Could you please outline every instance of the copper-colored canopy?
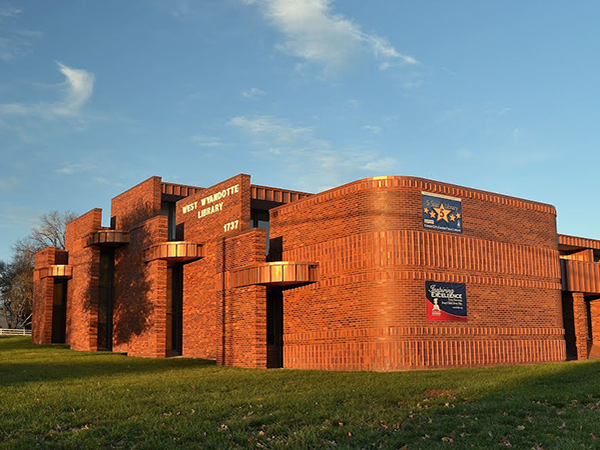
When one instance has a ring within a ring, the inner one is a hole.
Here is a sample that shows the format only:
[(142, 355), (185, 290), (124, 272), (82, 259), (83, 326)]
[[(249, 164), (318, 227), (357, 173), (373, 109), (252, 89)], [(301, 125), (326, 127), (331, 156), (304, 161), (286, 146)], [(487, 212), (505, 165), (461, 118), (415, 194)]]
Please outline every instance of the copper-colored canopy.
[(154, 245), (144, 251), (144, 260), (148, 262), (159, 259), (165, 260), (170, 263), (185, 263), (194, 261), (204, 257), (203, 246), (204, 245), (185, 241), (175, 241), (171, 242), (166, 242)]
[(45, 278), (49, 277), (63, 279), (68, 279), (72, 278), (73, 270), (71, 265), (54, 265), (39, 269), (39, 278)]
[(232, 287), (238, 287), (252, 285), (279, 286), (293, 286), (317, 282), (317, 263), (282, 261), (278, 262), (263, 263), (238, 269), (233, 272), (231, 278)]
[(86, 238), (86, 247), (94, 245), (105, 247), (118, 247), (129, 243), (129, 233), (121, 230), (102, 229), (96, 232), (89, 234)]

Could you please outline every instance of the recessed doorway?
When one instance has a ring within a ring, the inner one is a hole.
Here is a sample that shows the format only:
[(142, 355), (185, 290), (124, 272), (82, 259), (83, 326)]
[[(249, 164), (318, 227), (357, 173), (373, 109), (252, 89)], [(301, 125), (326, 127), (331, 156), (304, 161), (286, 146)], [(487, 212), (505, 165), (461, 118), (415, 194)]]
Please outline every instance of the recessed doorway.
[(183, 266), (174, 266), (167, 269), (167, 356), (178, 356), (182, 354), (183, 322)]
[(283, 293), (281, 288), (271, 288), (267, 290), (267, 368), (283, 368)]

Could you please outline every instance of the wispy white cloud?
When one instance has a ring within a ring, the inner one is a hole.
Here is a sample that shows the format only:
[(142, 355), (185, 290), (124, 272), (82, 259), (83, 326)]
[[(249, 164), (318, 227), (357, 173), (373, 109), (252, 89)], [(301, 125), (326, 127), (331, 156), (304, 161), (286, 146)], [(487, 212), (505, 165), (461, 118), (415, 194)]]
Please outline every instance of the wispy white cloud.
[(458, 73), (451, 69), (445, 66), (442, 66), (441, 69), (448, 74), (454, 77), (458, 76)]
[(86, 103), (93, 94), (94, 82), (94, 75), (87, 71), (82, 69), (77, 69), (71, 68), (59, 62), (60, 71), (66, 78), (65, 84), (66, 92), (66, 100), (56, 110), (59, 114), (68, 115), (77, 114), (82, 106)]
[(23, 227), (30, 227), (36, 225), (39, 221), (39, 211), (34, 210), (27, 206), (7, 204), (4, 204), (1, 212), (0, 213), (0, 227), (2, 228), (23, 229)]
[(295, 126), (284, 120), (270, 116), (247, 117), (238, 115), (229, 121), (230, 125), (238, 127), (255, 139), (248, 144), (257, 148), (252, 154), (264, 159), (277, 159), (278, 165), (287, 169), (298, 181), (298, 188), (312, 190), (323, 190), (347, 181), (349, 177), (369, 176), (376, 174), (392, 174), (396, 168), (396, 162), (393, 158), (381, 155), (371, 148), (362, 148), (359, 144), (355, 147), (336, 148), (327, 140), (316, 137), (312, 126)]
[(424, 81), (424, 74), (419, 71), (413, 71), (409, 74), (406, 74), (403, 78), (402, 87), (408, 90), (414, 89), (418, 88), (423, 85)]
[(261, 96), (265, 94), (265, 92), (258, 88), (254, 87), (250, 88), (241, 92), (241, 95), (246, 98), (255, 98)]
[(376, 175), (391, 175), (396, 171), (397, 163), (394, 158), (379, 155), (377, 151), (367, 148), (334, 148), (327, 140), (313, 140), (300, 146), (283, 149), (277, 154), (270, 154), (265, 156), (272, 158), (276, 157), (286, 167), (293, 173), (294, 178), (299, 180), (300, 188), (312, 191), (320, 191), (325, 190), (357, 178)]
[(201, 21), (211, 21), (217, 13), (216, 10), (210, 1), (187, 0), (171, 0), (167, 1), (161, 0), (149, 0), (144, 3), (154, 8), (159, 12), (167, 14), (177, 20), (188, 21), (186, 20)]
[(221, 147), (229, 145), (225, 143), (221, 140), (222, 139), (211, 136), (200, 135), (196, 135), (191, 137), (191, 141), (197, 144), (202, 147)]
[(97, 184), (103, 185), (107, 185), (117, 187), (126, 187), (123, 183), (112, 181), (107, 178), (103, 176), (98, 175), (92, 177), (92, 181)]
[(457, 153), (457, 156), (462, 159), (472, 159), (475, 155), (475, 154), (471, 149), (465, 148), (460, 148)]
[(192, 14), (193, 13), (193, 9), (189, 2), (187, 1), (177, 1), (179, 2), (174, 2), (172, 12), (173, 16), (177, 17), (188, 16)]
[(23, 29), (18, 27), (18, 18), (22, 12), (22, 9), (6, 4), (0, 5), (0, 60), (8, 61), (29, 54), (32, 50), (35, 41), (43, 35), (40, 31)]
[(4, 103), (0, 104), (0, 117), (29, 116), (38, 117), (43, 119), (50, 120), (58, 118), (79, 117), (82, 108), (92, 96), (94, 87), (94, 75), (86, 70), (72, 68), (61, 63), (57, 63), (59, 70), (65, 77), (65, 81), (55, 87), (63, 98), (54, 102), (49, 102), (41, 101), (35, 104), (27, 103)]
[(508, 114), (512, 112), (512, 108), (510, 107), (506, 107), (490, 106), (485, 109), (485, 113), (490, 115), (503, 116)]
[(269, 116), (259, 116), (253, 117), (237, 116), (230, 119), (229, 124), (243, 129), (253, 134), (266, 136), (275, 138), (276, 142), (292, 142), (297, 140), (302, 137), (308, 136), (312, 131), (312, 127), (294, 127), (279, 119)]
[(468, 161), (488, 167), (505, 170), (521, 169), (545, 164), (554, 161), (556, 157), (555, 153), (549, 149), (539, 149), (523, 148), (518, 145), (511, 145), (507, 143), (501, 148), (489, 148), (484, 151), (475, 151), (469, 148), (461, 148), (455, 153), (460, 159)]
[(358, 109), (360, 105), (360, 103), (358, 100), (354, 99), (348, 99), (346, 102), (346, 106), (349, 108), (354, 109)]
[(363, 168), (368, 171), (379, 172), (387, 174), (387, 171), (392, 170), (396, 167), (396, 162), (393, 158), (389, 157), (382, 157), (384, 158), (375, 159), (370, 161), (365, 164)]
[(9, 192), (13, 191), (18, 187), (20, 186), (21, 182), (19, 178), (13, 175), (14, 176), (7, 177), (3, 177), (5, 176), (0, 177), (0, 192)]
[(42, 36), (42, 32), (31, 30), (22, 30), (6, 31), (7, 30), (0, 32), (0, 59), (6, 61), (14, 59), (29, 54), (32, 50), (35, 40), (40, 38)]
[(10, 18), (18, 16), (22, 11), (20, 8), (15, 7), (5, 4), (4, 5), (0, 5), (0, 21), (1, 21), (7, 18)]
[(96, 169), (96, 165), (89, 163), (66, 163), (61, 167), (55, 170), (56, 173), (60, 175), (71, 175), (83, 172), (91, 171)]
[(285, 41), (277, 46), (281, 51), (309, 62), (323, 66), (326, 72), (337, 71), (347, 65), (362, 53), (367, 52), (378, 62), (381, 70), (400, 65), (415, 65), (420, 63), (415, 57), (401, 53), (384, 38), (371, 33), (364, 32), (358, 24), (340, 14), (333, 12), (333, 0), (242, 0), (247, 4), (254, 4), (261, 8), (265, 18), (285, 36)]
[(381, 133), (382, 129), (381, 127), (373, 125), (366, 125), (362, 128), (372, 133), (373, 134), (377, 134)]

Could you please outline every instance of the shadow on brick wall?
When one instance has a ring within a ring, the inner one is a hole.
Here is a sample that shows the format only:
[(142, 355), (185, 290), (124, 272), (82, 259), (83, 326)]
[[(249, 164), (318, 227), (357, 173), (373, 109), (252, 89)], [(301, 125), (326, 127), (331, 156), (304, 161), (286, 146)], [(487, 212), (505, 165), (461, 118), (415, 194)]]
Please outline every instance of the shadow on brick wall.
[[(113, 344), (116, 351), (127, 350), (122, 347), (129, 343), (133, 337), (142, 335), (152, 324), (154, 305), (150, 298), (152, 294), (152, 284), (149, 279), (152, 274), (150, 265), (144, 261), (143, 250), (154, 243), (150, 225), (146, 224), (130, 230), (130, 245), (116, 251), (115, 289)], [(140, 206), (140, 215), (133, 218), (127, 218), (129, 222), (138, 223), (148, 219)]]

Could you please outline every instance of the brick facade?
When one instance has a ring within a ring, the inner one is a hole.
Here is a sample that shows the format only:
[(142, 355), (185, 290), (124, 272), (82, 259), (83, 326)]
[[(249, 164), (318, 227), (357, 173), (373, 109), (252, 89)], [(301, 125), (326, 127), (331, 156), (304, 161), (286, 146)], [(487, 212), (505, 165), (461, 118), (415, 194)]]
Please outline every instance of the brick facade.
[(55, 259), (56, 249), (49, 247), (37, 253), (34, 260), (34, 290), (35, 308), (32, 320), (32, 341), (37, 344), (50, 344), (52, 341), (52, 321), (53, 317), (52, 313), (54, 289), (54, 280), (50, 277), (41, 277), (41, 269), (51, 266), (55, 264)]
[(66, 248), (69, 253), (69, 261), (73, 269), (73, 278), (68, 282), (67, 307), (66, 341), (74, 350), (87, 351), (94, 351), (98, 349), (96, 339), (97, 331), (99, 264), (100, 253), (98, 248), (86, 246), (85, 236), (101, 228), (102, 209), (95, 208), (71, 222), (66, 226)]
[[(272, 210), (271, 236), (282, 240), (282, 259), (319, 261), (319, 283), (284, 292), (285, 329), (284, 367), (329, 369), (386, 370), (562, 360), (565, 356), (561, 306), (560, 275), (554, 209), (550, 206), (408, 177), (387, 177), (380, 179), (359, 181)], [(468, 323), (426, 322), (425, 280), (465, 283), (468, 294)], [(462, 198), (463, 234), (424, 230), (421, 212), (421, 191)]]
[[(67, 225), (66, 250), (57, 258), (68, 266), (70, 279), (58, 269), (49, 270), (58, 264), (55, 249), (46, 249), (36, 255), (33, 342), (52, 343), (53, 330), (63, 322), (52, 318), (52, 302), (57, 303), (59, 275), (67, 289), (66, 342), (75, 350), (111, 349), (135, 356), (162, 358), (175, 354), (216, 360), (219, 364), (258, 368), (277, 366), (329, 370), (399, 370), (566, 360), (567, 350), (579, 358), (594, 356), (594, 342), (600, 343), (600, 304), (594, 283), (600, 280), (600, 242), (556, 234), (556, 210), (549, 205), (412, 177), (377, 177), (358, 181), (314, 195), (252, 185), (249, 175), (241, 174), (207, 188), (164, 183), (160, 177), (152, 177), (111, 200), (111, 230), (101, 225), (102, 210), (94, 209)], [(457, 322), (446, 318), (434, 321), (428, 315), (427, 282), (446, 286), (457, 285), (466, 289), (466, 315)], [(423, 195), (454, 199), (462, 206), (460, 233), (426, 228), (423, 217)], [(175, 240), (182, 245), (165, 245)]]
[(167, 216), (157, 216), (146, 220), (129, 229), (130, 237), (130, 245), (115, 250), (114, 302), (113, 329), (113, 350), (124, 351), (133, 356), (150, 357), (166, 357), (167, 262), (162, 260), (157, 260), (145, 263), (143, 259), (143, 250), (158, 242), (167, 241)]

